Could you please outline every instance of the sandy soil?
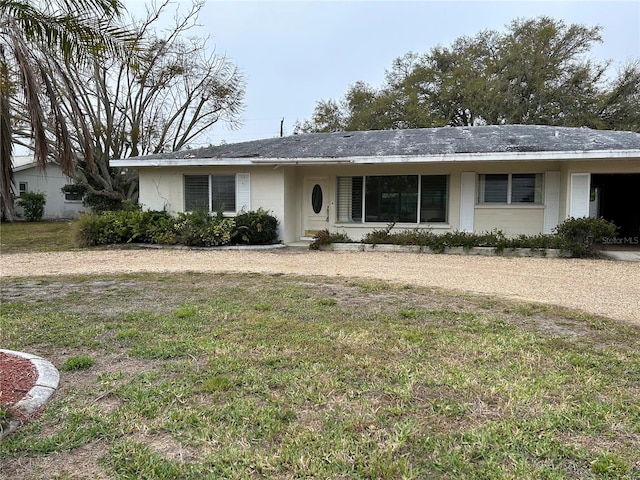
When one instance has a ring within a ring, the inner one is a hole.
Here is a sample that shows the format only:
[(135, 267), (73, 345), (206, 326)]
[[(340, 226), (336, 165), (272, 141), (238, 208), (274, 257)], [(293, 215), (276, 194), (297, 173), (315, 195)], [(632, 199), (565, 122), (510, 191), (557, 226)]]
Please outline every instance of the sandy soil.
[(337, 276), (381, 280), (412, 285), (429, 286), (527, 301), (559, 305), (581, 310), (590, 313), (640, 324), (640, 263), (604, 260), (490, 257), (371, 252), (321, 252), (284, 248), (273, 250), (157, 250), (152, 249), (118, 250), (2, 255), (0, 259), (0, 277), (74, 275), (78, 274), (193, 271), (198, 272), (254, 272), (270, 274)]

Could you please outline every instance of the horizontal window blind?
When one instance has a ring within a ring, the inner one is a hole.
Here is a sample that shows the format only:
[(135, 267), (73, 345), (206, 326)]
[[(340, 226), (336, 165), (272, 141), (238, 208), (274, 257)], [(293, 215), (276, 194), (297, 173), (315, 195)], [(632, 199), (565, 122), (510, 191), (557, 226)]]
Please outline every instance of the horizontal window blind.
[(508, 195), (508, 174), (486, 174), (480, 175), (479, 188), (479, 194), (478, 203), (507, 203)]
[(363, 177), (338, 177), (337, 182), (337, 209), (338, 221), (345, 223), (362, 221), (362, 195)]
[(184, 175), (184, 211), (191, 211), (203, 208), (209, 210), (209, 175)]

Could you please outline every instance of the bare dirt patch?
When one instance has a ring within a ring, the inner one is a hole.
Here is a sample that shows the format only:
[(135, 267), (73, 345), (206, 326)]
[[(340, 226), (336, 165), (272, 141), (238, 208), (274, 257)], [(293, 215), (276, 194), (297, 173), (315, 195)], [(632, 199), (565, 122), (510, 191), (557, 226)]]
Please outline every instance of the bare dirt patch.
[(103, 442), (95, 442), (83, 445), (69, 452), (61, 452), (54, 455), (25, 457), (4, 463), (0, 472), (3, 478), (18, 480), (49, 479), (53, 478), (79, 480), (107, 480), (112, 478), (98, 460), (104, 455), (107, 445)]

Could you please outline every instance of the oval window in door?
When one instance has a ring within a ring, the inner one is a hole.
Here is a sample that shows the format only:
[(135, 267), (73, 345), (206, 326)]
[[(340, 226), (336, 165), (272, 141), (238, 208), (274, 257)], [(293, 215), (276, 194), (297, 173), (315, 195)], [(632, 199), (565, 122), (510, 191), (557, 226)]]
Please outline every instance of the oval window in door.
[(317, 183), (313, 188), (312, 192), (311, 199), (312, 208), (315, 214), (319, 214), (321, 212), (323, 203), (323, 194), (321, 186)]

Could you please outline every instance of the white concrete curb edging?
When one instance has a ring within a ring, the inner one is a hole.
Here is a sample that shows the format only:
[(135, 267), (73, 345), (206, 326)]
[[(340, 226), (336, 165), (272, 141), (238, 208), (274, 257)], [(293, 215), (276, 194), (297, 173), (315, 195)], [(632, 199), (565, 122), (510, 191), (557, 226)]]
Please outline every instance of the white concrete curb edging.
[[(60, 375), (57, 369), (48, 361), (38, 356), (32, 354), (4, 349), (0, 349), (0, 352), (20, 357), (29, 360), (36, 369), (38, 376), (34, 385), (25, 396), (25, 397), (14, 404), (14, 408), (25, 416), (28, 417), (37, 412), (41, 407), (47, 403), (58, 387)], [(12, 433), (23, 423), (19, 420), (11, 420), (8, 428), (0, 432), (0, 440)]]
[(473, 247), (466, 249), (463, 247), (448, 247), (441, 253), (437, 253), (433, 251), (428, 247), (413, 245), (379, 244), (345, 243), (334, 243), (329, 245), (322, 245), (319, 249), (325, 251), (348, 252), (372, 252), (376, 251), (381, 252), (404, 253), (433, 254), (468, 255), (518, 257), (555, 258), (560, 258), (564, 256), (560, 250), (552, 249), (512, 248), (505, 249), (501, 252), (497, 252), (495, 247)]

